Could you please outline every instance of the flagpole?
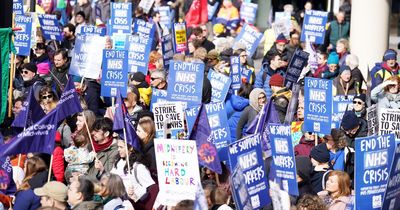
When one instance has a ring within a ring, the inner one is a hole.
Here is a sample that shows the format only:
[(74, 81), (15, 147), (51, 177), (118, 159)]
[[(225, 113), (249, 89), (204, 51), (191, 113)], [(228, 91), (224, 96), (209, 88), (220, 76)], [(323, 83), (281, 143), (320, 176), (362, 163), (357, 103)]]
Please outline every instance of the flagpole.
[(19, 154), (18, 157), (18, 167), (20, 167), (21, 157), (23, 155)]
[(53, 159), (53, 155), (52, 153), (50, 161), (49, 170), (47, 182), (50, 182), (52, 167)]
[(88, 133), (89, 139), (92, 147), (92, 151), (94, 151), (96, 155), (96, 160), (97, 158), (97, 154), (94, 148), (93, 142), (89, 128), (87, 124), (86, 116), (85, 115), (83, 111), (82, 114), (83, 118), (84, 116), (84, 122), (86, 129)]
[(315, 146), (319, 145), (318, 144), (318, 136), (316, 132), (315, 134)]
[(264, 106), (267, 104), (264, 104), (261, 110), (260, 116), (257, 122), (256, 128), (254, 134), (257, 133), (261, 119), (264, 111)]
[[(129, 158), (129, 154), (127, 141), (126, 132), (125, 126), (125, 122), (124, 123), (123, 131), (125, 146), (126, 154), (126, 158), (128, 169), (128, 173), (130, 176), (131, 172)], [(124, 120), (125, 121), (125, 118)]]
[[(8, 106), (8, 117), (11, 117), (12, 113), (12, 102), (13, 84), (13, 80), (15, 72), (15, 60), (16, 56), (12, 51), (11, 56), (11, 69), (9, 77), (9, 83)], [(15, 13), (13, 13), (12, 16), (12, 28), (16, 27), (15, 26)], [(12, 42), (14, 42), (14, 36), (12, 36)]]

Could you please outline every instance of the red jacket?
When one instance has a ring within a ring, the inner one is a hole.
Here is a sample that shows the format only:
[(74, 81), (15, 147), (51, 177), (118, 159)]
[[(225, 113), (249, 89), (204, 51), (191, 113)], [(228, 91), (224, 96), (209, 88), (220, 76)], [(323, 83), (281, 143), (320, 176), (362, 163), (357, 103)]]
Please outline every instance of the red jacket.
[(63, 149), (59, 146), (56, 146), (53, 152), (53, 156), (52, 171), (57, 181), (62, 182), (64, 182), (64, 174), (65, 170), (64, 163), (64, 153)]
[[(300, 140), (299, 144), (294, 147), (295, 156), (305, 156), (309, 157), (310, 155), (311, 150), (315, 145), (315, 141), (306, 141), (304, 135), (303, 135)], [(319, 138), (318, 144), (319, 143), (321, 142)]]

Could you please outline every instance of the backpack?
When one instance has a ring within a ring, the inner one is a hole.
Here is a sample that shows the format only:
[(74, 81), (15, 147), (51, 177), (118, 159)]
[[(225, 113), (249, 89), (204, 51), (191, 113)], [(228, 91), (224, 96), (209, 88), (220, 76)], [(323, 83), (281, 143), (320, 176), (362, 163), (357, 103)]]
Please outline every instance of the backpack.
[(115, 210), (122, 209), (126, 208), (121, 204), (117, 206), (113, 209)]
[(371, 90), (375, 87), (377, 86), (379, 81), (377, 81), (376, 77), (375, 79), (375, 74), (380, 70), (382, 69), (382, 64), (380, 63), (375, 63), (375, 66), (370, 70), (371, 86)]
[(354, 173), (355, 155), (355, 150), (352, 148), (347, 146), (347, 147), (344, 148), (345, 155), (344, 162), (345, 160), (344, 167), (344, 171), (349, 175), (352, 180), (354, 180)]

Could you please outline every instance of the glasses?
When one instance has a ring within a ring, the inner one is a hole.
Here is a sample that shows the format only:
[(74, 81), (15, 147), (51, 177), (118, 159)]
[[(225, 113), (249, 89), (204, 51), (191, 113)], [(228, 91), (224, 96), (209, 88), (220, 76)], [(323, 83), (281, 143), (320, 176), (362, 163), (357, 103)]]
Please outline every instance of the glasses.
[(361, 101), (353, 101), (353, 104), (363, 105), (363, 102)]
[(51, 95), (45, 95), (41, 97), (43, 101), (44, 100), (47, 99), (51, 99), (54, 97)]
[(151, 76), (151, 81), (153, 81), (157, 79), (158, 79), (160, 78), (152, 77)]

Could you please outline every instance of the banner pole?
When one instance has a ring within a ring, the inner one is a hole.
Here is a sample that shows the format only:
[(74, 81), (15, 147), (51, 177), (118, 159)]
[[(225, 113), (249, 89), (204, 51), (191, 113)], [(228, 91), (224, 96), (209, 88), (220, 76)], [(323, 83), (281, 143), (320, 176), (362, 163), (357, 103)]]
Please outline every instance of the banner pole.
[[(12, 51), (11, 56), (11, 68), (9, 76), (9, 81), (8, 106), (8, 117), (11, 117), (12, 113), (12, 101), (13, 85), (13, 81), (15, 73), (15, 62), (16, 56)], [(12, 16), (12, 28), (15, 28), (15, 13), (13, 13)], [(14, 44), (14, 38), (15, 40), (14, 33), (12, 37), (12, 41)]]
[(47, 182), (50, 182), (52, 168), (53, 158), (53, 153), (51, 156), (49, 168), (48, 177)]
[(258, 116), (260, 116), (258, 120), (254, 134), (257, 133), (261, 119), (264, 111), (264, 106), (267, 104), (264, 104), (262, 108), (260, 114), (259, 112), (260, 115)]
[(318, 136), (316, 132), (315, 134), (315, 146), (319, 145), (318, 144)]
[(86, 116), (85, 115), (83, 111), (82, 114), (83, 118), (84, 116), (84, 121), (85, 127), (88, 133), (89, 139), (92, 147), (92, 151), (94, 151), (96, 156), (96, 160), (97, 158), (97, 154), (94, 148), (93, 142), (89, 128), (87, 124)]
[(128, 174), (131, 175), (131, 171), (129, 159), (129, 154), (127, 141), (126, 132), (125, 125), (125, 121), (124, 124), (123, 131), (124, 139), (126, 154), (126, 158), (128, 169)]

